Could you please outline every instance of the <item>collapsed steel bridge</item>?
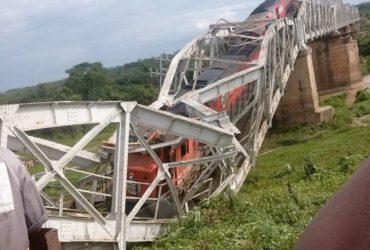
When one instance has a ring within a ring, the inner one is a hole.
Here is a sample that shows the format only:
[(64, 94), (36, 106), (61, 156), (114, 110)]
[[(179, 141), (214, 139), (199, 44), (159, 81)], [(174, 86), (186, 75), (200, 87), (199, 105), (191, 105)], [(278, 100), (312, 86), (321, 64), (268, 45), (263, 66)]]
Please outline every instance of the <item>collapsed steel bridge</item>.
[[(257, 37), (241, 35), (256, 28), (256, 23), (244, 22), (231, 23), (223, 20), (211, 26), (208, 32), (189, 43), (174, 57), (167, 71), (158, 99), (148, 107), (132, 102), (62, 102), (4, 105), (0, 107), (0, 145), (15, 151), (31, 153), (43, 166), (45, 171), (38, 173), (34, 177), (50, 215), (45, 227), (58, 228), (60, 240), (72, 246), (79, 243), (90, 244), (91, 248), (101, 243), (110, 243), (121, 249), (125, 248), (126, 242), (152, 241), (160, 232), (161, 227), (170, 217), (185, 215), (201, 200), (216, 196), (226, 189), (236, 192), (240, 189), (250, 170), (255, 163), (257, 155), (281, 98), (299, 52), (305, 49), (307, 43), (316, 39), (338, 33), (345, 28), (353, 25), (360, 20), (358, 9), (340, 1), (304, 0), (297, 1), (297, 12), (295, 16), (278, 20), (270, 20), (263, 36)], [(259, 59), (248, 62), (230, 59), (227, 63), (247, 65), (246, 69), (221, 79), (199, 90), (194, 87), (186, 93), (181, 93), (182, 88), (195, 82), (201, 71), (216, 62), (225, 61), (220, 58), (225, 43), (231, 40), (238, 45), (252, 42), (260, 44)], [(163, 163), (156, 154), (155, 149), (178, 145), (184, 139), (193, 139), (202, 143), (207, 154), (195, 159)], [(90, 125), (92, 129), (71, 147), (29, 135), (30, 131), (78, 125)], [(159, 168), (154, 181), (137, 183), (127, 177), (129, 153), (142, 152), (151, 156)], [(217, 112), (205, 104), (243, 86), (248, 86), (250, 98), (238, 104), (238, 108), (231, 113)], [(86, 146), (105, 129), (113, 124), (116, 128), (114, 151), (87, 152)], [(178, 190), (177, 183), (170, 170), (187, 166), (196, 169), (196, 175), (183, 194)], [(125, 190), (143, 184), (147, 190), (139, 197), (130, 197)], [(155, 131), (169, 139), (161, 143), (148, 142), (147, 134)], [(179, 105), (185, 108), (186, 116), (175, 114), (169, 110)], [(71, 172), (84, 176), (78, 184), (71, 180)], [(110, 200), (109, 209), (101, 209), (97, 203)], [(57, 198), (47, 191), (59, 184)], [(64, 206), (67, 201), (73, 200), (75, 205), (71, 209)], [(102, 188), (107, 181), (113, 184), (110, 188)], [(151, 215), (144, 212), (151, 205)], [(132, 137), (137, 138), (135, 143), (129, 142)], [(155, 198), (152, 190), (157, 190)], [(131, 207), (126, 206), (130, 201)]]

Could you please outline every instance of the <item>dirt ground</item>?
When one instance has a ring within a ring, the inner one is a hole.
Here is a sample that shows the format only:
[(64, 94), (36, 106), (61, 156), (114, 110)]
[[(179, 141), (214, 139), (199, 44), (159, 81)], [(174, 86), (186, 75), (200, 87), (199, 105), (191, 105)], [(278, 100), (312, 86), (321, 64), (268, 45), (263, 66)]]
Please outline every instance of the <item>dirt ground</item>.
[(320, 101), (323, 100), (324, 100), (332, 96), (334, 96), (343, 93), (347, 93), (347, 104), (352, 106), (356, 99), (356, 96), (357, 92), (365, 89), (370, 87), (370, 75), (366, 75), (368, 76), (364, 76), (363, 81), (360, 83), (353, 85), (351, 89), (345, 91), (339, 92), (333, 93), (335, 94), (324, 95), (320, 96)]
[(370, 115), (366, 115), (361, 117), (355, 118), (353, 119), (352, 124), (353, 127), (366, 127), (370, 125)]

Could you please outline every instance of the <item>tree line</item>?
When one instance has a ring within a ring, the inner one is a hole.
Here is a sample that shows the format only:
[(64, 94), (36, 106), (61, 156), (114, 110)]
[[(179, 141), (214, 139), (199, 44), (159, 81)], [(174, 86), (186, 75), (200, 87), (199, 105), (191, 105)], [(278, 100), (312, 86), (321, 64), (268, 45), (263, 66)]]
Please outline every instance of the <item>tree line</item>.
[(43, 83), (33, 87), (22, 88), (8, 91), (4, 93), (0, 94), (0, 104), (21, 103), (58, 101), (103, 101), (107, 100), (136, 101), (142, 104), (149, 104), (157, 98), (159, 91), (159, 85), (158, 78), (151, 75), (151, 71), (157, 68), (158, 62), (153, 59), (146, 59), (111, 68), (105, 68), (102, 63), (98, 62), (91, 63), (86, 62), (76, 65), (70, 69), (66, 70), (68, 77), (60, 81), (48, 83)]

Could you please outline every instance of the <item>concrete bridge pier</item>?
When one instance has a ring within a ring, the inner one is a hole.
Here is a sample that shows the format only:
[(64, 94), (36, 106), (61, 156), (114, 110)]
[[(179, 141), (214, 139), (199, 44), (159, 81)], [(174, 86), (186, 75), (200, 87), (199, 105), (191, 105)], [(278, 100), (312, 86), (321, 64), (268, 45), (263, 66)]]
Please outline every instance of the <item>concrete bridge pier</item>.
[(324, 122), (330, 120), (334, 114), (334, 109), (331, 107), (319, 107), (318, 94), (316, 83), (312, 54), (312, 49), (308, 47), (300, 52), (295, 63), (295, 68), (291, 74), (285, 89), (285, 94), (279, 105), (274, 118), (274, 125), (281, 127), (291, 127), (300, 124), (314, 124)]

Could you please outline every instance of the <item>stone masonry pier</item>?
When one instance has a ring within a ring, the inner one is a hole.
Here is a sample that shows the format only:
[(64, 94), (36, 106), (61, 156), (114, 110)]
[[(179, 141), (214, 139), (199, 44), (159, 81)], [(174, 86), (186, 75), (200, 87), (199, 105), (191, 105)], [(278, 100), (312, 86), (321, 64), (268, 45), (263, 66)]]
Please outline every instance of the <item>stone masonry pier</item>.
[(343, 35), (339, 36), (324, 38), (309, 44), (309, 47), (300, 52), (295, 64), (294, 69), (288, 81), (284, 96), (281, 101), (274, 117), (274, 125), (281, 127), (290, 127), (301, 124), (315, 124), (329, 121), (334, 115), (334, 109), (331, 107), (320, 107), (318, 97), (320, 95), (331, 94), (355, 89), (357, 85), (361, 84), (363, 79), (360, 62), (357, 41), (353, 39), (351, 35)]
[(349, 34), (344, 36), (339, 36), (326, 39), (322, 39), (309, 44), (313, 51), (312, 55), (313, 59), (313, 64), (315, 72), (317, 87), (319, 94), (330, 94), (342, 91), (350, 90), (352, 86), (362, 82), (363, 79), (361, 69), (358, 46), (356, 41)]

